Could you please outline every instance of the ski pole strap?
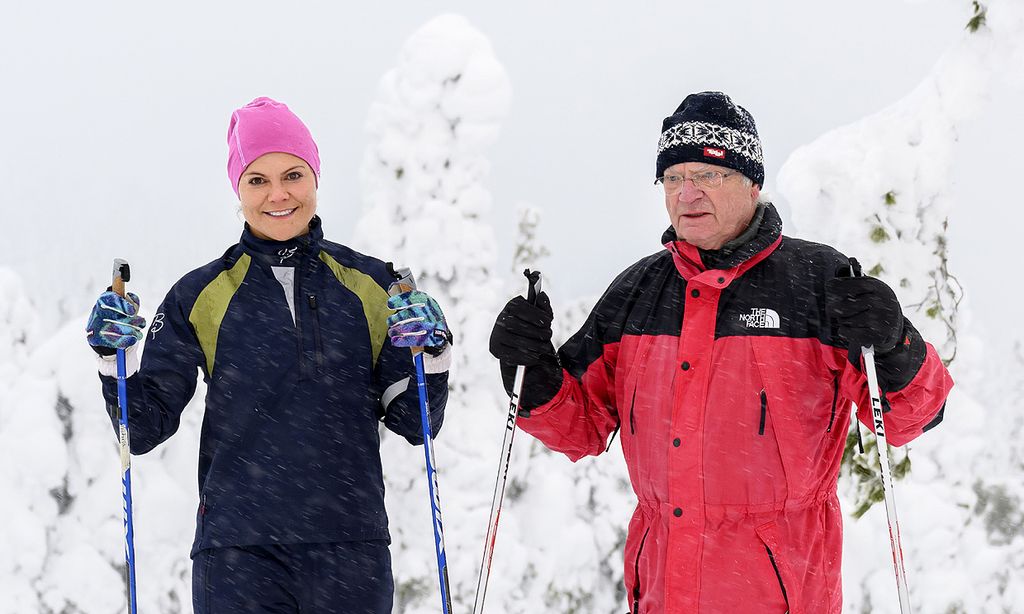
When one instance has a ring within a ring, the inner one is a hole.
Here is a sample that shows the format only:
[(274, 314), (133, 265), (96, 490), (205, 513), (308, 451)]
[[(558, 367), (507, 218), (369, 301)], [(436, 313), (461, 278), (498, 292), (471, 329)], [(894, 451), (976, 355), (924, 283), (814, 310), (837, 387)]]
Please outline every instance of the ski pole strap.
[(389, 262), (385, 264), (389, 273), (394, 279), (389, 288), (389, 295), (393, 295), (416, 290), (417, 288), (415, 280), (411, 270), (407, 267), (396, 269), (393, 263)]

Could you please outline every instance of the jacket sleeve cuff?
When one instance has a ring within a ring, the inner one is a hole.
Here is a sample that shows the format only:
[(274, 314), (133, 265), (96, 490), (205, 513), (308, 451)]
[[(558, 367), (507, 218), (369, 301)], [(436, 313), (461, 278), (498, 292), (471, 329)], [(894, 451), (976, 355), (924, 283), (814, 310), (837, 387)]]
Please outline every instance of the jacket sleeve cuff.
[[(534, 409), (550, 402), (563, 386), (564, 371), (554, 356), (550, 356), (535, 365), (527, 367), (524, 375), (523, 386), (519, 400), (519, 416), (529, 416)], [(500, 366), (502, 378), (507, 394), (512, 395), (517, 366), (501, 361)]]
[(563, 377), (560, 381), (555, 392), (548, 400), (537, 406), (530, 409), (525, 409), (521, 406), (519, 413), (519, 417), (527, 419), (540, 416), (545, 414), (565, 401), (572, 391), (572, 387), (569, 383), (570, 377), (567, 372), (563, 372)]
[[(112, 377), (116, 378), (118, 376), (116, 354), (108, 356), (97, 356), (97, 364), (100, 375)], [(138, 343), (128, 348), (125, 352), (126, 377), (129, 377), (137, 373), (140, 367), (140, 363), (138, 355)]]
[(920, 334), (908, 319), (904, 318), (904, 326), (902, 335), (897, 345), (891, 350), (883, 354), (876, 354), (876, 362), (879, 380), (886, 392), (896, 392), (905, 389), (916, 376), (924, 363), (927, 353), (926, 344)]
[(432, 355), (423, 351), (423, 356), (424, 372), (427, 374), (443, 373), (449, 370), (451, 365), (452, 355), (451, 344), (446, 344), (443, 351), (437, 355)]

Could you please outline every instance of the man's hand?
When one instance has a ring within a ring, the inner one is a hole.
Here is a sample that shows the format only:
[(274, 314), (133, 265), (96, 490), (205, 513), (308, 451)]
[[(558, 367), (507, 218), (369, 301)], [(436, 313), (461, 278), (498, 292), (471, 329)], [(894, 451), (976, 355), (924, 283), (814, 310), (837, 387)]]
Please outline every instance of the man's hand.
[(514, 365), (533, 366), (555, 357), (555, 349), (552, 344), (552, 331), (553, 313), (547, 293), (541, 292), (537, 297), (536, 304), (530, 304), (523, 296), (516, 296), (508, 302), (497, 318), (491, 334), (489, 346), (490, 353), (504, 363)]
[(892, 289), (879, 279), (870, 277), (837, 277), (826, 282), (826, 309), (834, 324), (838, 326), (838, 335), (849, 344), (851, 359), (859, 355), (861, 347), (873, 346), (878, 355), (892, 350), (901, 339), (904, 327), (904, 319), (898, 299)]

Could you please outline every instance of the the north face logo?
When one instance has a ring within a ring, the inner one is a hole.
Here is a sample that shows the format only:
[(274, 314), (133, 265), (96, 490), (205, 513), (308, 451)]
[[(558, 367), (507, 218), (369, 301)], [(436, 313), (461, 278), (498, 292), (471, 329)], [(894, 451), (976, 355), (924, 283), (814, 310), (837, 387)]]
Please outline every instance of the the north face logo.
[(764, 308), (752, 308), (749, 314), (740, 314), (739, 318), (748, 328), (777, 329), (780, 327), (780, 319), (778, 313), (772, 309)]

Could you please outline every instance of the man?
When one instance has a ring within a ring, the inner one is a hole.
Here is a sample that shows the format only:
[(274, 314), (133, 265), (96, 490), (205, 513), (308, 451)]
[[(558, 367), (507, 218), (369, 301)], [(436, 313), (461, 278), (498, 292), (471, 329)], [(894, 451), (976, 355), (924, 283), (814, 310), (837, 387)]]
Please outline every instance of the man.
[(850, 261), (831, 247), (781, 235), (781, 219), (772, 204), (758, 202), (764, 174), (760, 142), (752, 116), (719, 91), (691, 94), (663, 124), (656, 168), (672, 227), (662, 236), (665, 249), (632, 265), (613, 281), (581, 329), (556, 352), (551, 343), (552, 309), (544, 293), (534, 307), (519, 296), (508, 303), (496, 321), (490, 345), (510, 389), (514, 364), (527, 365), (520, 427), (573, 460), (605, 451), (610, 434), (621, 428), (621, 443), (638, 504), (630, 524), (625, 550), (625, 583), (632, 613), (841, 613), (841, 518), (835, 487), (849, 424), (849, 402), (857, 403), (860, 421), (872, 424), (859, 347), (874, 345), (879, 377), (890, 409), (884, 417), (889, 444), (903, 445), (939, 422), (952, 381), (936, 353), (903, 316), (894, 292), (878, 279), (836, 275), (850, 269)]

